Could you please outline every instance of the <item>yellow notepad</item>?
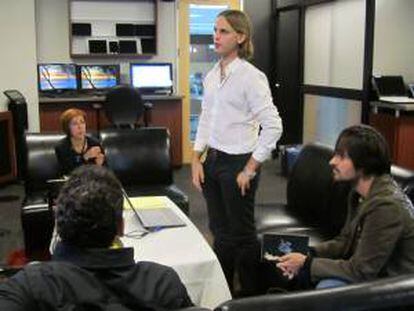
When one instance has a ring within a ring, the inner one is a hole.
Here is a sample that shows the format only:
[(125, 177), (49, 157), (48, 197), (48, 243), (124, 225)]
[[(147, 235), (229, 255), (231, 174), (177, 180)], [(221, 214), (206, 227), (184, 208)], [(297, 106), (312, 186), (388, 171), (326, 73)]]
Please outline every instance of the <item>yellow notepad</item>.
[[(162, 208), (166, 208), (167, 204), (165, 198), (161, 196), (147, 196), (145, 197), (140, 197), (130, 198), (131, 203), (133, 204), (134, 208), (139, 209), (145, 209)], [(127, 201), (124, 198), (124, 209), (131, 209), (131, 208)]]

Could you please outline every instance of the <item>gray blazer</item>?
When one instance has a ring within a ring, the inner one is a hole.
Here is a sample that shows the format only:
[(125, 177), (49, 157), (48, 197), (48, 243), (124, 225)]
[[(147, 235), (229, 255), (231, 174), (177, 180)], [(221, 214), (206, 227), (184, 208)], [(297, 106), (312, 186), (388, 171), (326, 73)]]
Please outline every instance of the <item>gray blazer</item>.
[(352, 282), (358, 282), (386, 276), (393, 276), (414, 272), (414, 209), (411, 202), (389, 175), (384, 175), (375, 178), (368, 197), (364, 199), (353, 190), (350, 195), (347, 220), (340, 234), (333, 239), (322, 243), (315, 247), (316, 255), (311, 264), (311, 279), (315, 282), (321, 279), (336, 277)]

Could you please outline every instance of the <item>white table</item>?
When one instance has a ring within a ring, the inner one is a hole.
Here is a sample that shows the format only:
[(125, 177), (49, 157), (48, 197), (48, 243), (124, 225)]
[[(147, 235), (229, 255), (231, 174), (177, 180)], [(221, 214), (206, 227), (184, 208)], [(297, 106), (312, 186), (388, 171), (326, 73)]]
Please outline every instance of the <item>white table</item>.
[[(177, 206), (170, 200), (166, 197), (162, 197), (168, 207), (174, 210), (179, 217), (183, 219), (188, 226), (183, 227), (164, 229), (147, 235), (140, 239), (125, 237), (121, 239), (125, 247), (134, 247), (134, 261), (153, 261), (173, 268), (178, 274), (185, 286), (193, 302), (198, 306), (206, 307), (212, 309), (224, 301), (231, 299), (231, 295), (220, 265), (216, 256), (204, 238), (195, 226)], [(141, 226), (131, 210), (125, 210), (124, 215), (125, 227), (124, 232), (128, 233)]]

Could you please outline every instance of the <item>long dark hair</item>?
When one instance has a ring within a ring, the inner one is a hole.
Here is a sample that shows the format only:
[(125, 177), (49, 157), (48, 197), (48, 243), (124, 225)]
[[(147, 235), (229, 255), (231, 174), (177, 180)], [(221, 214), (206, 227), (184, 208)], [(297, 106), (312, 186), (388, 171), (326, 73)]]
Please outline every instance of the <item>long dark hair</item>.
[(377, 130), (370, 126), (364, 125), (354, 125), (343, 130), (338, 138), (335, 148), (335, 152), (342, 155), (346, 153), (351, 159), (356, 170), (360, 170), (364, 176), (369, 176), (373, 175), (378, 176), (384, 174), (390, 173), (391, 162), (390, 158), (388, 145), (384, 138)]

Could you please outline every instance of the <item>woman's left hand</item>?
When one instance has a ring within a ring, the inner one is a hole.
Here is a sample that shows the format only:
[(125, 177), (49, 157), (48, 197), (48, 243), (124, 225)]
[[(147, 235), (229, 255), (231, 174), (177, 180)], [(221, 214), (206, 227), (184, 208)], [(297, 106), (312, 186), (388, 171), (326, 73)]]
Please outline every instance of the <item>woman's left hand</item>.
[(100, 165), (98, 166), (102, 166), (105, 160), (105, 155), (103, 153), (99, 153), (99, 155), (98, 153), (95, 159), (95, 164)]

